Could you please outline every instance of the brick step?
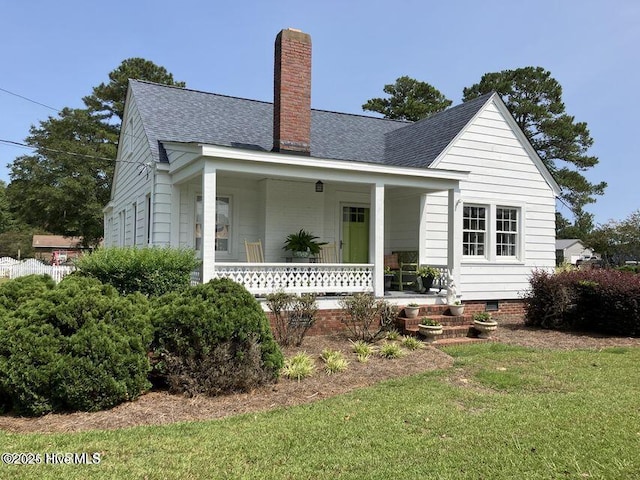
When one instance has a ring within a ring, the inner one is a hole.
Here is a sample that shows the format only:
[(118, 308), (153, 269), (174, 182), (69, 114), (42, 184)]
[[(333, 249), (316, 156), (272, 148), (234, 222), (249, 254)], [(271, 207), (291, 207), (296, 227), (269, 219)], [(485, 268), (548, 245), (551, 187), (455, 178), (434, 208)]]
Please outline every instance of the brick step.
[(444, 326), (465, 325), (471, 325), (473, 322), (473, 315), (465, 315), (454, 317), (449, 315), (435, 314), (430, 315), (425, 315), (412, 318), (398, 317), (396, 320), (396, 325), (400, 331), (404, 331), (411, 327), (417, 327), (421, 322), (423, 317), (427, 317), (438, 322)]

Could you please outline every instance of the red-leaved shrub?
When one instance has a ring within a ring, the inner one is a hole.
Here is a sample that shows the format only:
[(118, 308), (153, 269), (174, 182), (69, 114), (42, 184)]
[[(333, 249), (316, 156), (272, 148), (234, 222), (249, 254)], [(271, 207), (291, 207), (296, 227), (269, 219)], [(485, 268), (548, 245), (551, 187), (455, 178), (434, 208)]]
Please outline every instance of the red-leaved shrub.
[(526, 325), (555, 329), (586, 330), (610, 334), (635, 336), (640, 335), (640, 277), (629, 273), (606, 269), (571, 271), (553, 274), (542, 271), (534, 272), (530, 280), (531, 287), (525, 296)]

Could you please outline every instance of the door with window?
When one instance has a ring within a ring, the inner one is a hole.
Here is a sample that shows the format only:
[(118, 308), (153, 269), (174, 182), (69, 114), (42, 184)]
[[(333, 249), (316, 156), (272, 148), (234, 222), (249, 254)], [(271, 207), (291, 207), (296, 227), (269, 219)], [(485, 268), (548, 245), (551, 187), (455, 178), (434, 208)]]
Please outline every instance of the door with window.
[(342, 211), (341, 236), (342, 240), (341, 244), (342, 248), (342, 263), (368, 263), (369, 259), (369, 239), (370, 209), (367, 207), (342, 205)]

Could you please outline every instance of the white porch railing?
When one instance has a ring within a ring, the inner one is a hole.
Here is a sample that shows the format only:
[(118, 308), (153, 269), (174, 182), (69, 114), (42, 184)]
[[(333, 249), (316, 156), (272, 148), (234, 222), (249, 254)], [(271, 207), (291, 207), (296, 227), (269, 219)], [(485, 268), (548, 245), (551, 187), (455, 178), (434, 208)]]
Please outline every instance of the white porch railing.
[(368, 292), (373, 291), (373, 264), (329, 264), (295, 263), (216, 263), (214, 276), (218, 278), (228, 278), (243, 285), (253, 294), (268, 294), (280, 290), (291, 293), (345, 293)]

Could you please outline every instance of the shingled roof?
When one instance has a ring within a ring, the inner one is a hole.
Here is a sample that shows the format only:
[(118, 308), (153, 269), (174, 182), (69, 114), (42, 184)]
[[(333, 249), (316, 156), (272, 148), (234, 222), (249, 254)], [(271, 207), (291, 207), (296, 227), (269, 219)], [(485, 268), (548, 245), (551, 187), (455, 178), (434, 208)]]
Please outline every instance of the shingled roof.
[[(227, 96), (134, 80), (130, 80), (131, 94), (135, 100), (152, 153), (156, 161), (167, 161), (160, 148), (162, 141), (181, 142), (192, 142), (257, 150), (271, 151), (273, 144), (273, 107), (272, 103)], [(312, 109), (311, 122), (311, 157), (367, 162), (400, 166), (423, 167), (429, 166), (490, 98), (489, 94), (444, 111), (415, 123)]]

